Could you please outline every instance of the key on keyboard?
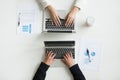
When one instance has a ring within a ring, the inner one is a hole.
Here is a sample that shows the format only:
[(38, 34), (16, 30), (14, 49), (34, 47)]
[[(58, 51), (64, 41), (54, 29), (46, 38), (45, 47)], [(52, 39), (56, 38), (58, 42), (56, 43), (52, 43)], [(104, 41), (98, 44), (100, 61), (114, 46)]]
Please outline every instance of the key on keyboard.
[(52, 26), (52, 23), (50, 19), (46, 19), (46, 24), (45, 22), (46, 26), (46, 29), (53, 29), (66, 30), (74, 30), (74, 25), (72, 25), (68, 27), (65, 26), (65, 19), (60, 19), (61, 23), (61, 25), (60, 26), (56, 26), (54, 23)]
[(56, 54), (56, 57), (54, 58), (59, 59), (63, 59), (63, 55), (68, 52), (71, 52), (73, 56), (74, 59), (75, 57), (75, 49), (73, 48), (46, 48), (45, 52), (47, 53), (47, 51), (50, 52), (51, 51)]

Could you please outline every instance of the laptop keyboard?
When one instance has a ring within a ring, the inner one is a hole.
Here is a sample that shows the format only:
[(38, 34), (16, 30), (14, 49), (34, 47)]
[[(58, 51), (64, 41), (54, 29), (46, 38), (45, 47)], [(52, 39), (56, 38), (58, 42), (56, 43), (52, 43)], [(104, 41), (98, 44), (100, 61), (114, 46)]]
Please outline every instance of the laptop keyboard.
[(66, 23), (65, 19), (60, 19), (61, 23), (61, 25), (60, 26), (56, 26), (54, 23), (53, 25), (50, 19), (46, 19), (46, 24), (45, 22), (46, 26), (46, 29), (59, 30), (66, 30), (71, 31), (69, 30), (74, 30), (74, 25), (72, 25), (68, 27), (65, 26), (65, 21)]
[(73, 56), (74, 59), (75, 57), (75, 49), (73, 48), (46, 48), (45, 52), (47, 53), (47, 51), (51, 51), (56, 54), (55, 58), (58, 59), (63, 59), (63, 55), (68, 52), (71, 52)]

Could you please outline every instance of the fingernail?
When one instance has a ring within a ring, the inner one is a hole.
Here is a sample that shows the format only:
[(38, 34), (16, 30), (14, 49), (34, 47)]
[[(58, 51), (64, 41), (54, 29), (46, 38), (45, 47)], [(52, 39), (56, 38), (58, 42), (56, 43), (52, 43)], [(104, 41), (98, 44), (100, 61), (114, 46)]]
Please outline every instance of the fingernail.
[(66, 23), (65, 26), (67, 27)]

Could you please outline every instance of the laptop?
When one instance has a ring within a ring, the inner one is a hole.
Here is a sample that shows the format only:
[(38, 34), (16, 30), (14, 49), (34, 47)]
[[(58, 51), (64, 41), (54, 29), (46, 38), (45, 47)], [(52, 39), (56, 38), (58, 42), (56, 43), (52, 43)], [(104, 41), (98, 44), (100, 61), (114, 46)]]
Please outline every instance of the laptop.
[(56, 54), (55, 59), (55, 61), (52, 66), (55, 67), (61, 67), (66, 65), (60, 60), (63, 59), (63, 55), (68, 52), (71, 52), (73, 56), (74, 60), (75, 58), (75, 41), (44, 41), (45, 47), (45, 54), (47, 54), (47, 51), (51, 51)]
[(68, 27), (65, 26), (65, 22), (66, 22), (65, 18), (67, 14), (68, 13), (64, 10), (57, 10), (57, 11), (61, 18), (60, 17), (61, 25), (59, 26), (54, 25), (56, 24), (52, 24), (49, 14), (50, 13), (46, 10), (44, 10), (43, 15), (43, 32), (47, 32), (58, 33), (71, 33), (75, 32), (75, 25), (74, 24)]

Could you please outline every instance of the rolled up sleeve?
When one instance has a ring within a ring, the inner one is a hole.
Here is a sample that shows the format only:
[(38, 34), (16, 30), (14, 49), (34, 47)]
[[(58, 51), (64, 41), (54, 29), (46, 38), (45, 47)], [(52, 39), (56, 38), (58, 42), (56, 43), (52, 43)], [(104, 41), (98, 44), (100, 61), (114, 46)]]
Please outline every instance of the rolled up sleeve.
[(75, 0), (74, 5), (75, 6), (81, 9), (84, 9), (86, 2), (86, 0)]
[(45, 8), (49, 5), (51, 5), (50, 0), (38, 0), (40, 4), (41, 4), (43, 8)]

